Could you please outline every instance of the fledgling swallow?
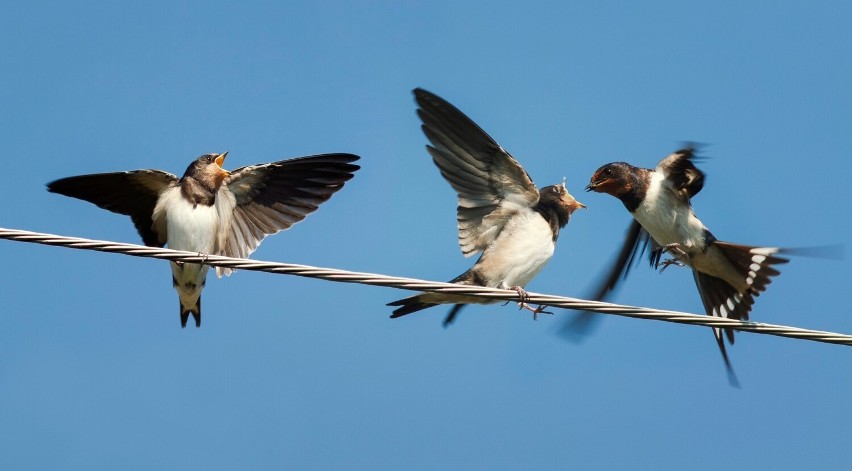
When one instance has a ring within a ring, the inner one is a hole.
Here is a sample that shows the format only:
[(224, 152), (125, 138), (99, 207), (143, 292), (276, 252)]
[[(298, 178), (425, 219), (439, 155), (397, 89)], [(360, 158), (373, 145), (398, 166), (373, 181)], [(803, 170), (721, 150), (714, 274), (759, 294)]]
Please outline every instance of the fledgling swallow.
[[(610, 194), (619, 199), (634, 218), (628, 230), (624, 246), (611, 270), (597, 293), (597, 299), (604, 299), (626, 275), (634, 259), (651, 244), (650, 261), (654, 268), (676, 265), (685, 265), (691, 268), (707, 315), (743, 320), (748, 320), (754, 300), (779, 273), (775, 266), (790, 261), (777, 255), (786, 250), (775, 247), (760, 247), (735, 244), (718, 240), (696, 216), (691, 205), (691, 198), (700, 192), (704, 183), (704, 174), (694, 166), (695, 154), (693, 148), (689, 147), (677, 151), (660, 161), (655, 169), (638, 168), (624, 162), (609, 163), (599, 168), (592, 176), (586, 190)], [(730, 381), (734, 386), (738, 383), (727, 354), (721, 328), (712, 329), (727, 369)], [(732, 329), (725, 329), (725, 336), (732, 345), (735, 336)], [(661, 261), (663, 253), (669, 253), (673, 258)]]
[[(130, 216), (145, 245), (201, 253), (243, 258), (252, 253), (266, 236), (279, 232), (302, 220), (343, 187), (359, 167), (353, 164), (360, 157), (349, 154), (323, 154), (243, 167), (230, 172), (222, 168), (226, 153), (202, 155), (190, 164), (181, 178), (163, 171), (150, 169), (75, 176), (56, 180), (47, 185), (48, 191), (87, 201), (113, 212)], [(201, 320), (200, 298), (209, 265), (171, 262), (174, 286), (179, 293), (181, 326), (185, 327), (190, 313), (199, 328)], [(216, 267), (218, 276), (231, 275), (232, 269)]]
[[(458, 284), (517, 290), (522, 299), (526, 294), (522, 289), (544, 266), (552, 257), (560, 229), (566, 225), (574, 211), (585, 206), (573, 198), (562, 183), (537, 189), (530, 177), (517, 161), (474, 122), (451, 104), (436, 95), (418, 88), (413, 91), (424, 133), (430, 142), (426, 149), (444, 177), (458, 194), (457, 214), (460, 247), (466, 257), (482, 252), (480, 257), (473, 267), (451, 281)], [(443, 323), (445, 327), (452, 323), (461, 308), (467, 303), (490, 304), (496, 301), (469, 296), (440, 293), (423, 293), (389, 303), (388, 306), (399, 306), (390, 317), (395, 318), (440, 304), (450, 303), (455, 304)], [(542, 308), (533, 309), (522, 302), (520, 306), (539, 314)]]

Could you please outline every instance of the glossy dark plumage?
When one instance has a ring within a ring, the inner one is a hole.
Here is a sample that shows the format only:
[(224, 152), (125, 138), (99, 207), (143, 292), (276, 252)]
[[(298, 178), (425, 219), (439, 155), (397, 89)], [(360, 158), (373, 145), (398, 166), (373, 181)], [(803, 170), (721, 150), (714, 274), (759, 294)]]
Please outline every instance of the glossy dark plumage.
[[(784, 249), (772, 247), (754, 247), (718, 241), (695, 215), (691, 205), (691, 198), (700, 192), (704, 183), (704, 175), (694, 164), (694, 149), (685, 147), (662, 160), (654, 170), (638, 168), (623, 162), (610, 163), (599, 168), (592, 177), (587, 190), (606, 193), (618, 197), (634, 218), (627, 232), (624, 244), (612, 267), (594, 294), (594, 299), (605, 299), (629, 271), (635, 260), (650, 247), (650, 262), (654, 268), (678, 262), (691, 267), (707, 315), (747, 320), (755, 299), (779, 273), (775, 265), (787, 263), (788, 259), (778, 256)], [(713, 329), (716, 340), (726, 365), (732, 384), (737, 384), (720, 329)], [(733, 331), (727, 328), (725, 335), (731, 344), (734, 340)], [(660, 262), (664, 252), (670, 253), (674, 259)]]
[[(159, 170), (143, 170), (75, 176), (54, 181), (46, 185), (49, 191), (84, 200), (110, 211), (130, 216), (145, 245), (183, 250), (241, 258), (247, 257), (266, 236), (286, 229), (305, 218), (342, 187), (359, 167), (353, 164), (359, 157), (349, 154), (327, 154), (243, 167), (227, 173), (221, 166), (227, 153), (203, 155), (190, 164), (182, 178)], [(209, 268), (205, 265), (172, 263), (173, 280), (181, 299), (181, 322), (184, 327), (189, 315), (200, 325), (200, 295)], [(232, 269), (216, 268), (219, 276), (230, 274)]]
[[(516, 160), (469, 118), (447, 101), (421, 88), (414, 91), (423, 132), (430, 142), (426, 149), (443, 176), (458, 194), (458, 226), (460, 247), (466, 257), (483, 253), (472, 268), (450, 282), (454, 283), (505, 288), (522, 288), (539, 272), (551, 257), (561, 228), (566, 225), (573, 211), (584, 206), (573, 198), (562, 184), (537, 189), (527, 173)], [(388, 303), (398, 307), (390, 317), (395, 318), (440, 304), (450, 303), (455, 304), (444, 322), (445, 326), (453, 321), (464, 304), (493, 302), (469, 296), (432, 293), (424, 293)]]

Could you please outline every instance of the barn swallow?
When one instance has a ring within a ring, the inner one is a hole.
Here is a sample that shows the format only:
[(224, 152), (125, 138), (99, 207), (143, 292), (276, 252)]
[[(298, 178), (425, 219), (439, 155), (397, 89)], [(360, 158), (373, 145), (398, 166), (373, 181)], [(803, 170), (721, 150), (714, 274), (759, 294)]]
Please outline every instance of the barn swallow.
[[(779, 275), (776, 265), (787, 263), (788, 259), (778, 256), (787, 250), (776, 247), (762, 247), (741, 245), (718, 240), (697, 217), (691, 205), (691, 199), (703, 189), (704, 175), (694, 164), (695, 157), (694, 148), (688, 147), (677, 151), (660, 161), (655, 169), (638, 168), (624, 162), (609, 163), (601, 167), (594, 173), (586, 190), (610, 194), (619, 199), (634, 218), (628, 230), (624, 246), (611, 270), (597, 293), (597, 299), (604, 299), (626, 275), (633, 261), (651, 245), (650, 263), (655, 268), (677, 265), (690, 267), (707, 315), (742, 320), (748, 320), (755, 297), (765, 290), (773, 277)], [(721, 329), (713, 327), (713, 332), (727, 369), (729, 379), (732, 385), (738, 384), (727, 353)], [(735, 343), (733, 329), (724, 329), (729, 344)], [(672, 258), (661, 261), (663, 254), (669, 254)]]
[[(151, 169), (75, 176), (54, 181), (47, 185), (48, 191), (87, 201), (113, 212), (130, 216), (145, 245), (201, 253), (243, 258), (251, 254), (265, 237), (286, 229), (305, 218), (342, 187), (359, 167), (353, 164), (360, 157), (349, 154), (325, 154), (243, 167), (230, 172), (222, 168), (226, 153), (202, 155), (190, 164), (181, 178), (163, 171)], [(171, 262), (173, 284), (179, 295), (181, 324), (184, 328), (191, 313), (198, 328), (201, 321), (200, 295), (204, 286), (209, 265)], [(233, 269), (216, 267), (218, 276), (229, 275)]]
[[(425, 90), (415, 88), (414, 93), (423, 132), (431, 143), (426, 149), (444, 177), (458, 194), (457, 215), (460, 247), (465, 257), (483, 253), (473, 267), (451, 281), (458, 284), (517, 290), (522, 300), (526, 294), (523, 288), (544, 266), (552, 257), (560, 230), (566, 225), (574, 211), (585, 206), (573, 198), (562, 183), (537, 189), (530, 177), (517, 161), (467, 116), (445, 100)], [(399, 306), (390, 317), (395, 318), (440, 304), (455, 303), (444, 322), (445, 327), (452, 323), (461, 308), (468, 303), (489, 304), (497, 301), (469, 296), (440, 293), (424, 293), (389, 303), (388, 306)], [(521, 307), (531, 310), (534, 316), (542, 312), (542, 305), (535, 310), (522, 302)]]

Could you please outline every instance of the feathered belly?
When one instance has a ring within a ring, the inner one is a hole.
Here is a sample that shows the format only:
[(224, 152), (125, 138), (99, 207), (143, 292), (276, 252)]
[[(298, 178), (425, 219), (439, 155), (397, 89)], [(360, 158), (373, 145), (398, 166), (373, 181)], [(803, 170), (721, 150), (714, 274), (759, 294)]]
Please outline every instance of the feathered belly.
[[(170, 205), (166, 215), (168, 239), (168, 246), (172, 249), (207, 254), (213, 253), (217, 233), (219, 229), (219, 219), (215, 207), (199, 205), (194, 206), (182, 199)], [(182, 298), (193, 304), (204, 285), (209, 266), (185, 263), (183, 264), (171, 263), (175, 285)]]
[(689, 252), (693, 249), (702, 249), (705, 244), (705, 236), (706, 228), (694, 214), (688, 205), (648, 204), (641, 204), (633, 214), (634, 217), (656, 242), (661, 246), (666, 246), (672, 244), (679, 244), (684, 251)]
[(172, 205), (167, 215), (168, 246), (173, 249), (209, 254), (213, 251), (218, 230), (219, 220), (215, 207), (198, 205), (193, 207), (190, 203)]
[(518, 217), (510, 221), (492, 245), (487, 249), (478, 263), (476, 268), (487, 281), (489, 287), (496, 287), (502, 284), (507, 287), (524, 286), (532, 280), (543, 268), (553, 255), (555, 248), (551, 226), (537, 213), (531, 211), (523, 217)]

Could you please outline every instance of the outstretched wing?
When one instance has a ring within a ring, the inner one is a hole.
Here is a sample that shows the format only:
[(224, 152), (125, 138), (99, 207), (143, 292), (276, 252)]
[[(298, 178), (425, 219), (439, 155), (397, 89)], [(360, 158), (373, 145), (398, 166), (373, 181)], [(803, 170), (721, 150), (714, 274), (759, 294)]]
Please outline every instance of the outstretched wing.
[(590, 299), (603, 300), (617, 287), (618, 283), (626, 278), (631, 268), (636, 265), (638, 261), (651, 245), (649, 254), (651, 266), (656, 267), (661, 256), (659, 247), (637, 221), (633, 220), (628, 228), (622, 248), (617, 257), (591, 295)]
[[(627, 276), (632, 267), (636, 265), (646, 251), (651, 247), (649, 255), (651, 265), (656, 267), (661, 257), (661, 249), (637, 221), (633, 219), (627, 231), (619, 254), (595, 286), (593, 292), (587, 296), (590, 300), (605, 301), (616, 288)], [(573, 341), (580, 341), (594, 329), (597, 317), (595, 313), (588, 311), (583, 311), (563, 322), (559, 329), (559, 334)]]
[[(236, 170), (225, 180), (216, 198), (216, 205), (220, 220), (220, 232), (217, 238), (217, 254), (243, 259), (251, 254), (265, 237), (288, 228), (316, 210), (336, 192), (340, 190), (360, 167), (353, 164), (360, 157), (350, 154), (324, 154), (244, 167)], [(216, 268), (219, 275), (230, 274), (233, 270), (225, 268)]]
[(81, 175), (55, 180), (47, 185), (48, 191), (87, 201), (112, 212), (130, 216), (145, 245), (157, 247), (164, 247), (167, 235), (164, 220), (155, 224), (152, 217), (157, 201), (164, 190), (178, 184), (178, 179), (175, 175), (157, 170), (136, 170), (134, 171)]
[(532, 207), (538, 202), (539, 194), (531, 178), (518, 162), (474, 122), (451, 104), (436, 95), (418, 88), (413, 91), (419, 108), (418, 115), (423, 122), (422, 130), (432, 144), (426, 147), (444, 177), (458, 193), (458, 218), (459, 244), (464, 255), (468, 257), (484, 250), (497, 236), (512, 213)]
[(659, 162), (655, 170), (661, 174), (668, 180), (672, 182), (675, 192), (688, 200), (700, 192), (704, 184), (705, 174), (698, 169), (693, 162), (698, 159), (695, 154), (695, 148), (690, 146), (680, 150), (676, 151)]

